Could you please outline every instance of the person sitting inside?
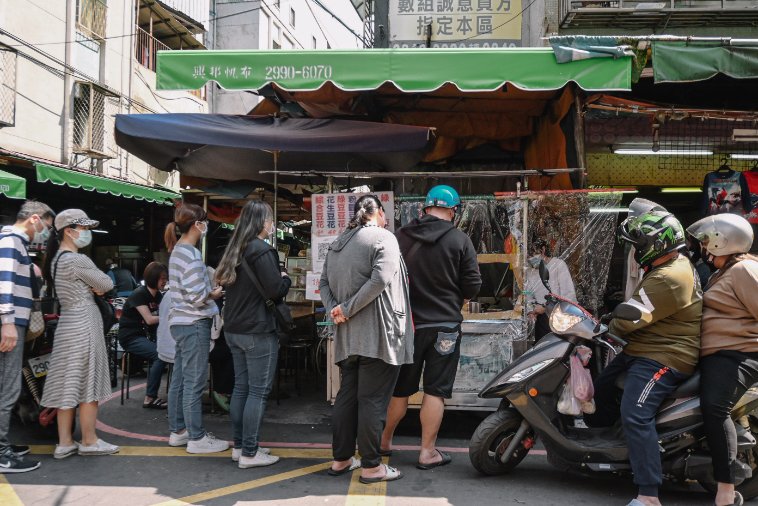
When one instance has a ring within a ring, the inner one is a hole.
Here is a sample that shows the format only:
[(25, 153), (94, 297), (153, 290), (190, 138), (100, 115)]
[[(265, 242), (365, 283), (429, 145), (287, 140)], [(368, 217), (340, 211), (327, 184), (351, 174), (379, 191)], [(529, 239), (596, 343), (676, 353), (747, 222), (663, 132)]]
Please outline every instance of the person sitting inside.
[(108, 269), (105, 273), (112, 279), (115, 288), (108, 294), (111, 297), (128, 297), (139, 285), (129, 270), (118, 266), (113, 259), (107, 258), (106, 263)]
[(551, 288), (552, 292), (557, 295), (573, 302), (577, 301), (575, 288), (567, 263), (560, 258), (551, 256), (551, 251), (547, 241), (538, 238), (531, 246), (530, 250), (531, 254), (528, 260), (529, 266), (526, 283), (526, 291), (530, 294), (526, 302), (532, 306), (529, 316), (535, 320), (535, 340), (539, 340), (550, 332), (548, 317), (545, 311), (545, 303), (548, 292), (541, 280), (539, 274), (539, 264), (543, 260), (548, 270)]
[[(661, 404), (695, 369), (700, 353), (700, 329), (703, 301), (702, 291), (689, 259), (679, 251), (686, 247), (684, 229), (674, 216), (664, 211), (650, 211), (624, 221), (619, 228), (619, 238), (635, 247), (635, 259), (644, 271), (644, 275), (629, 303), (641, 309), (642, 317), (636, 321), (612, 320), (609, 332), (623, 337), (629, 343), (594, 381), (596, 412), (583, 418), (589, 427), (613, 426), (620, 417), (627, 444), (634, 481), (638, 488), (638, 496), (630, 502), (629, 506), (659, 506), (658, 489), (662, 481), (662, 467), (655, 419)], [(616, 379), (626, 373), (623, 392), (616, 385)]]
[(144, 275), (145, 286), (140, 285), (128, 298), (124, 306), (119, 323), (118, 341), (123, 349), (133, 355), (150, 361), (146, 393), (142, 408), (157, 409), (166, 409), (168, 404), (162, 399), (158, 398), (158, 392), (165, 364), (158, 356), (156, 340), (156, 333), (159, 321), (158, 311), (162, 298), (162, 292), (168, 280), (168, 271), (166, 266), (157, 262), (152, 262), (145, 268)]

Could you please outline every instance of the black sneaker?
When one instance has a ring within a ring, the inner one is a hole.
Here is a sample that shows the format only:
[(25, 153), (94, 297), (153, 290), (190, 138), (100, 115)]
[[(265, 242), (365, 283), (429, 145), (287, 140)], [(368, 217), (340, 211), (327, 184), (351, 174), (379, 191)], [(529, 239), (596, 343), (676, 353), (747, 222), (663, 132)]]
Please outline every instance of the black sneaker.
[(30, 453), (30, 447), (25, 445), (11, 445), (11, 451), (17, 455), (18, 456), (22, 456), (26, 455)]
[(21, 473), (32, 471), (37, 469), (41, 466), (40, 462), (25, 459), (16, 455), (12, 451), (7, 451), (2, 455), (0, 455), (0, 474)]

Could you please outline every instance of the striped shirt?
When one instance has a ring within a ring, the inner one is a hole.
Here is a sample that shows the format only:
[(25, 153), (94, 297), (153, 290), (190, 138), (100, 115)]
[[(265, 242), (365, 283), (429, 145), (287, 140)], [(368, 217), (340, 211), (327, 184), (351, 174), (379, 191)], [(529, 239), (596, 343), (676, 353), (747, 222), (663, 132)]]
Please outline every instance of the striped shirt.
[(209, 318), (218, 313), (218, 308), (215, 302), (208, 298), (211, 291), (211, 283), (199, 250), (192, 246), (180, 243), (175, 246), (171, 254), (169, 264), (169, 279), (172, 295), (172, 303), (169, 318), (169, 325), (189, 325), (200, 319)]
[(12, 226), (5, 226), (0, 231), (0, 320), (4, 323), (13, 323), (18, 326), (27, 327), (33, 302), (31, 283), (31, 260), (28, 254), (27, 248), (29, 244), (29, 240), (25, 232)]

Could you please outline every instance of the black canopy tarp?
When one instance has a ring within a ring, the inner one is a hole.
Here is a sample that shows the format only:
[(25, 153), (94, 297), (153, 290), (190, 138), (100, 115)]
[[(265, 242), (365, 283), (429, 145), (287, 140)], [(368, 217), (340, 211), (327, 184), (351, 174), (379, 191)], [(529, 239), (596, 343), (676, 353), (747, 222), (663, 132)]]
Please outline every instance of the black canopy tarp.
[[(167, 171), (177, 170), (186, 175), (219, 180), (253, 180), (270, 183), (274, 176), (258, 172), (275, 169), (273, 152), (278, 152), (278, 171), (317, 171), (321, 170), (353, 172), (385, 170), (400, 171), (409, 169), (421, 160), (432, 136), (432, 129), (425, 127), (334, 119), (305, 119), (209, 114), (136, 114), (116, 116), (115, 138), (118, 145), (156, 168)], [(279, 177), (280, 182), (299, 179), (291, 177)]]

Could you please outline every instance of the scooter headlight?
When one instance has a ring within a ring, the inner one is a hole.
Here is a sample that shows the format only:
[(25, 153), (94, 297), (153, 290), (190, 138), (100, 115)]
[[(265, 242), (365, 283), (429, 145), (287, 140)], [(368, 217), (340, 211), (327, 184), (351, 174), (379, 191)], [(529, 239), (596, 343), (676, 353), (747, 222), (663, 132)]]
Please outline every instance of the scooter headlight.
[(530, 377), (546, 367), (556, 359), (551, 358), (551, 359), (544, 360), (536, 363), (528, 367), (517, 372), (505, 380), (504, 383), (517, 383), (522, 381)]
[(585, 317), (579, 315), (566, 313), (562, 310), (560, 305), (556, 305), (550, 315), (549, 323), (551, 330), (559, 334), (567, 331), (585, 319)]

